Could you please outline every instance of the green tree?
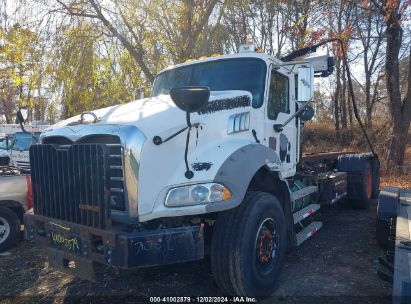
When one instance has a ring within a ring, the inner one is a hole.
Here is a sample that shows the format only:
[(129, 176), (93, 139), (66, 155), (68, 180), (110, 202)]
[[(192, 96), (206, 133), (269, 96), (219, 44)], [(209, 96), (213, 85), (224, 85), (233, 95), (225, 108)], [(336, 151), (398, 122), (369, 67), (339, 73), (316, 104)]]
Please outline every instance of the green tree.
[[(8, 87), (7, 92), (14, 91), (8, 98), (13, 100), (16, 106), (27, 106), (33, 109), (34, 103), (34, 98), (35, 92), (42, 69), (42, 51), (38, 45), (38, 36), (32, 31), (16, 24), (7, 31), (0, 29), (0, 38), (3, 42), (0, 51), (0, 62), (3, 77), (2, 78), (3, 86)], [(11, 115), (7, 112), (7, 116)]]
[(54, 73), (54, 87), (56, 91), (60, 91), (60, 97), (63, 108), (62, 117), (67, 118), (85, 111), (126, 102), (131, 100), (135, 89), (142, 86), (141, 71), (128, 52), (123, 49), (117, 50), (114, 43), (103, 40), (99, 34), (101, 30), (87, 21), (83, 20), (65, 31), (61, 38), (61, 48), (56, 57), (57, 64)]

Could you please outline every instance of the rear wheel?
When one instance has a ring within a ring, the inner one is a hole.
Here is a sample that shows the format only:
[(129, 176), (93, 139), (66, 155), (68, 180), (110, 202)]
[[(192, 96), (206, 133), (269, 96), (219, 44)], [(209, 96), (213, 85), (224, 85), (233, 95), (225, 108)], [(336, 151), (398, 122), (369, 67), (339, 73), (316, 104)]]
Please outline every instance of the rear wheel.
[(359, 187), (359, 197), (355, 199), (352, 199), (352, 203), (355, 208), (363, 209), (367, 209), (368, 208), (373, 196), (373, 179), (372, 170), (371, 166), (369, 162), (367, 162), (364, 167), (362, 173), (362, 179), (361, 184)]
[(211, 263), (216, 282), (220, 289), (226, 294), (244, 296), (268, 296), (272, 294), (282, 265), (284, 256), (287, 249), (285, 217), (280, 203), (277, 198), (270, 194), (262, 192), (250, 192), (246, 196), (242, 204), (238, 207), (220, 214), (214, 228), (211, 255)]
[(338, 159), (337, 168), (339, 172), (348, 172), (348, 185), (349, 199), (347, 199), (355, 208), (362, 209), (368, 208), (370, 201), (378, 195), (379, 171), (378, 162), (373, 158), (371, 154), (349, 154), (345, 155), (341, 155)]
[(20, 221), (18, 217), (14, 212), (7, 208), (0, 207), (0, 252), (5, 251), (11, 248), (17, 241), (19, 236), (20, 226)]

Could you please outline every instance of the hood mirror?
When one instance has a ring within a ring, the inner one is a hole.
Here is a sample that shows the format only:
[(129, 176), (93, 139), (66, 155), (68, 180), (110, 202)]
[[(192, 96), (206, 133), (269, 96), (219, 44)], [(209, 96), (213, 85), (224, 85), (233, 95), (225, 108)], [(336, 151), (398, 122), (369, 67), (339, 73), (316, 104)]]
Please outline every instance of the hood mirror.
[(22, 107), (17, 111), (16, 116), (17, 123), (23, 123), (27, 121), (28, 117), (28, 108), (26, 107)]
[(170, 93), (170, 97), (177, 107), (186, 112), (191, 113), (199, 111), (201, 108), (207, 104), (210, 96), (210, 90), (208, 87), (200, 86), (186, 86), (184, 87), (180, 87), (171, 89)]
[(23, 132), (31, 135), (35, 142), (39, 142), (38, 141), (37, 137), (33, 135), (34, 134), (29, 132), (25, 129), (24, 124), (28, 119), (29, 109), (26, 107), (20, 107), (16, 114), (16, 122), (20, 124), (20, 127)]
[(190, 118), (190, 113), (198, 112), (202, 108), (208, 103), (210, 95), (210, 88), (203, 86), (186, 86), (182, 87), (174, 88), (170, 90), (170, 96), (175, 105), (180, 109), (186, 112), (186, 118), (187, 126), (164, 140), (160, 136), (155, 136), (153, 139), (154, 144), (159, 145), (167, 141), (188, 129), (186, 140), (186, 145), (185, 149), (184, 158), (186, 168), (185, 177), (188, 179), (192, 179), (194, 176), (194, 172), (190, 170), (188, 162), (188, 151), (190, 136), (190, 132), (193, 126), (194, 127), (198, 128), (199, 124), (192, 124)]

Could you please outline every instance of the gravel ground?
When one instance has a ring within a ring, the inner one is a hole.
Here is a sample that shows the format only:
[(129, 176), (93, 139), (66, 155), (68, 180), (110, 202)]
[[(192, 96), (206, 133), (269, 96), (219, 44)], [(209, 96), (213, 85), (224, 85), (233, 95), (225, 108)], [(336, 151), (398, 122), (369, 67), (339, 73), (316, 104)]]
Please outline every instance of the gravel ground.
[[(307, 241), (295, 251), (288, 255), (273, 297), (262, 301), (268, 303), (391, 303), (392, 286), (377, 276), (378, 258), (385, 252), (377, 246), (374, 235), (376, 208), (376, 202), (367, 210), (354, 210), (346, 206), (333, 206), (329, 208), (323, 208), (316, 218), (323, 221), (324, 227), (312, 238)], [(213, 277), (207, 260), (158, 268), (150, 268), (120, 273), (104, 267), (98, 270), (98, 281), (94, 283), (79, 279), (48, 267), (43, 251), (26, 242), (22, 242), (18, 247), (11, 250), (10, 255), (0, 256), (0, 303), (100, 303), (113, 302), (117, 303), (149, 301), (150, 296), (215, 296), (220, 294), (213, 281)]]

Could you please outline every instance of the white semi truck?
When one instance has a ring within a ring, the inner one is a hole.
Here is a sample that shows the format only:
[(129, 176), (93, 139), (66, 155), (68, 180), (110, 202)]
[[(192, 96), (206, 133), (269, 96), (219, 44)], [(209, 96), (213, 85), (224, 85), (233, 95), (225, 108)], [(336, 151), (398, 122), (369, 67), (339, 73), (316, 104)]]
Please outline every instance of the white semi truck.
[(292, 55), (282, 61), (267, 54), (256, 53), (252, 45), (244, 45), (238, 54), (218, 56), (188, 62), (167, 68), (156, 76), (151, 97), (125, 104), (88, 112), (61, 122), (45, 130), (41, 135), (39, 144), (31, 146), (30, 157), (34, 209), (25, 214), (25, 238), (46, 246), (50, 264), (89, 279), (94, 279), (93, 262), (124, 269), (176, 263), (201, 259), (209, 252), (215, 280), (222, 292), (229, 295), (266, 296), (273, 292), (286, 252), (298, 246), (321, 228), (321, 222), (311, 220), (311, 216), (323, 205), (333, 204), (343, 198), (352, 200), (356, 207), (366, 208), (370, 200), (378, 196), (379, 165), (376, 157), (370, 154), (325, 153), (301, 156), (301, 141), (304, 123), (313, 117), (313, 109), (309, 105), (313, 95), (313, 76), (328, 76), (333, 70), (333, 61), (327, 56), (306, 56), (296, 61)]

